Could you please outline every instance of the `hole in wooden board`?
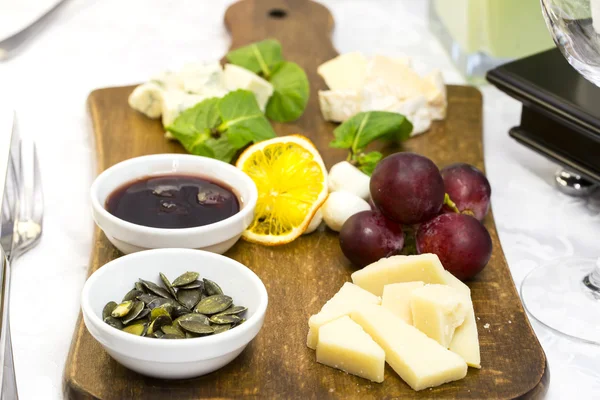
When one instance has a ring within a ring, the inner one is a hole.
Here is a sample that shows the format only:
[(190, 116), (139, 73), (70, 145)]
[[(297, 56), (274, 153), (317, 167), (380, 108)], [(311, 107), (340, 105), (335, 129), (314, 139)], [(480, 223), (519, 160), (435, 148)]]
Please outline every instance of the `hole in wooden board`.
[(281, 9), (271, 9), (268, 13), (268, 14), (271, 18), (278, 19), (282, 19), (286, 17), (287, 16), (287, 12), (285, 10)]

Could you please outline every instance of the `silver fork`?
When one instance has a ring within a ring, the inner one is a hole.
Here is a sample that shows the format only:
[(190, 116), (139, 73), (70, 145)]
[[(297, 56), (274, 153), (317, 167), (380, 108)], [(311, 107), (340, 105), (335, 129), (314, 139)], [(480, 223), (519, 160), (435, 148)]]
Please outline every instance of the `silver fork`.
[(60, 0), (48, 10), (29, 25), (20, 31), (5, 39), (0, 42), (0, 61), (6, 60), (15, 54), (17, 49), (35, 33), (40, 30), (44, 23), (48, 22), (53, 14), (60, 9), (62, 5), (66, 3), (67, 0)]
[[(13, 267), (16, 259), (38, 244), (41, 237), (43, 225), (43, 196), (40, 171), (36, 148), (34, 143), (21, 141), (20, 148), (20, 154), (17, 173), (19, 177), (19, 208), (15, 225), (12, 248), (7, 254), (9, 265)], [(10, 286), (11, 278), (9, 269), (6, 288), (7, 294), (5, 307), (8, 317), (8, 321), (6, 325), (5, 361), (2, 388), (2, 400), (18, 399), (18, 395), (15, 374), (10, 327)]]

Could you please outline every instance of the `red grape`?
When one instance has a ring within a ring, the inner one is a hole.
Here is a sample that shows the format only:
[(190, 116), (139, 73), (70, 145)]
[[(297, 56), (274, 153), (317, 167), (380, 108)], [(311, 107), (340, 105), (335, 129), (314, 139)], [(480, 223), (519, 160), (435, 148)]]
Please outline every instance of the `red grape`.
[(419, 226), (416, 237), (418, 254), (433, 253), (438, 255), (445, 269), (461, 280), (466, 280), (471, 278), (483, 269), (487, 264), (490, 258), (492, 250), (492, 243), (490, 235), (484, 226), (475, 218), (469, 215), (453, 213), (454, 214), (442, 214)]
[(490, 204), (491, 188), (487, 179), (483, 173), (476, 168), (468, 164), (462, 163), (455, 163), (441, 170), (441, 174), (443, 178), (445, 186), (445, 190), (460, 211), (471, 211), (479, 221), (483, 220), (489, 209)]
[(370, 183), (370, 189), (373, 202), (382, 213), (391, 220), (404, 224), (412, 224), (427, 221), (439, 213), (443, 203), (445, 191), (444, 182), (438, 169), (434, 163), (427, 158), (417, 154), (405, 152), (391, 155), (379, 162), (372, 175)]
[(344, 224), (341, 229), (339, 237), (340, 242), (340, 246), (345, 256), (354, 264), (360, 267), (363, 267), (376, 261), (382, 258), (397, 254), (402, 250), (404, 243), (404, 235), (401, 225), (385, 218), (381, 213), (374, 211), (362, 211), (350, 217)]

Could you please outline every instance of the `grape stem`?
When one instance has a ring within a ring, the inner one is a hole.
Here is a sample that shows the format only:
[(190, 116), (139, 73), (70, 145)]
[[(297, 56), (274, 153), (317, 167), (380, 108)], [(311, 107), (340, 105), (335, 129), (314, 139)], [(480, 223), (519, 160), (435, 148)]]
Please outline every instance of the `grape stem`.
[(458, 209), (456, 205), (451, 199), (448, 193), (445, 193), (444, 198), (444, 204), (448, 206), (452, 211), (456, 213), (460, 213), (460, 210)]

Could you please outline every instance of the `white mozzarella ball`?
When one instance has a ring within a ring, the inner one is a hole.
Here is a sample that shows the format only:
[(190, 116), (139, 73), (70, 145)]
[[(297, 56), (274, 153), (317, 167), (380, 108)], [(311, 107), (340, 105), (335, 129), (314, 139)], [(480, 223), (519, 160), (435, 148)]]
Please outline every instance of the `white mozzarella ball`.
[(323, 220), (323, 215), (321, 209), (318, 209), (312, 219), (307, 228), (303, 234), (309, 234), (315, 231), (319, 226)]
[(368, 203), (361, 198), (351, 193), (343, 191), (335, 192), (329, 194), (328, 198), (321, 208), (325, 222), (329, 228), (337, 232), (341, 230), (343, 224), (353, 215), (359, 212), (369, 210), (371, 209)]
[(330, 192), (344, 191), (366, 200), (370, 198), (370, 188), (369, 190), (370, 177), (348, 162), (344, 161), (333, 165), (329, 173), (328, 182), (328, 187)]

